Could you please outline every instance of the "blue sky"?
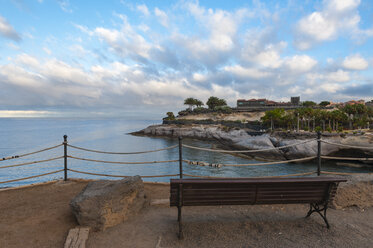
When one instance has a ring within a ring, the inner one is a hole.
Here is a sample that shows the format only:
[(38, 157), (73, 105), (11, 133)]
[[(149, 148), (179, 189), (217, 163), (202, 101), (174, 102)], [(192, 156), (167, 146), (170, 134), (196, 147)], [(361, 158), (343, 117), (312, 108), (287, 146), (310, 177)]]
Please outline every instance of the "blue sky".
[(11, 1), (0, 0), (0, 116), (130, 116), (134, 117), (144, 115), (160, 118), (167, 111), (177, 111), (183, 108), (183, 98), (194, 97), (206, 101), (212, 95), (225, 98), (232, 107), (239, 98), (267, 98), (272, 100), (287, 101), (293, 96), (301, 96), (301, 100), (321, 100), (344, 101), (355, 99), (373, 100), (373, 2), (365, 0), (286, 1), (124, 1), (15, 0)]

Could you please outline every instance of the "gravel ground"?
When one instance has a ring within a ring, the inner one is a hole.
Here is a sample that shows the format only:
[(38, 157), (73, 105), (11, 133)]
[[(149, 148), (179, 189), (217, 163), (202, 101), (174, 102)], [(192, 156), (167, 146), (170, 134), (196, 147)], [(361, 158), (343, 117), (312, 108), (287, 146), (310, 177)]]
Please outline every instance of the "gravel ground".
[[(184, 231), (185, 239), (180, 241), (177, 237), (177, 209), (168, 207), (167, 205), (151, 206), (138, 215), (132, 217), (124, 223), (101, 232), (90, 232), (87, 247), (215, 247), (371, 247), (373, 240), (373, 207), (345, 207), (337, 210), (333, 209), (328, 209), (328, 218), (332, 228), (328, 230), (320, 216), (314, 214), (308, 219), (304, 218), (308, 210), (308, 205), (283, 205), (204, 207), (183, 207)], [(53, 183), (24, 188), (0, 191), (0, 247), (62, 247), (69, 229), (77, 225), (69, 207), (70, 200), (81, 191), (87, 182), (83, 181), (70, 181)], [(146, 184), (145, 189), (151, 199), (165, 199), (169, 197), (169, 185)]]

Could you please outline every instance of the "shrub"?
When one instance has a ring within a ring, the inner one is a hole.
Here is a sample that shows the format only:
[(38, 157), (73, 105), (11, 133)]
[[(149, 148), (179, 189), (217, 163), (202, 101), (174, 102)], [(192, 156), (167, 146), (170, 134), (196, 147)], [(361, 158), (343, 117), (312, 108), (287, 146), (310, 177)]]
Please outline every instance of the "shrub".
[(174, 112), (167, 112), (167, 117), (163, 118), (163, 120), (175, 120), (176, 119), (173, 113)]
[(338, 132), (343, 132), (343, 127), (341, 126), (338, 127)]
[(214, 112), (215, 111), (222, 113), (228, 114), (232, 113), (232, 108), (228, 107), (230, 106), (224, 105), (226, 106), (218, 106), (214, 108)]
[(210, 112), (209, 109), (202, 107), (196, 107), (193, 111), (193, 113), (199, 114), (203, 113), (207, 113)]
[(332, 132), (332, 129), (329, 127), (327, 127), (326, 130), (327, 131), (330, 133)]
[(319, 126), (318, 126), (316, 127), (315, 128), (315, 132), (321, 132), (322, 130), (323, 129)]

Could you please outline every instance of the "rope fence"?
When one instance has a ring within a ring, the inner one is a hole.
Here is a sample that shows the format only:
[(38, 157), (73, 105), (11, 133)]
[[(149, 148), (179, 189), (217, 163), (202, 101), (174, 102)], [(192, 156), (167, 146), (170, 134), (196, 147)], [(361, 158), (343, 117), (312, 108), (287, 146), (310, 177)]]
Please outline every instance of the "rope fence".
[(36, 151), (24, 154), (12, 156), (0, 158), (0, 161), (2, 161), (14, 159), (23, 157), (39, 153), (50, 150), (57, 148), (63, 145), (64, 144), (59, 144), (57, 145), (43, 149)]
[[(275, 165), (287, 163), (298, 162), (302, 162), (312, 160), (318, 157), (316, 156), (313, 156), (309, 157), (289, 160), (270, 162), (257, 163), (241, 164), (211, 164), (203, 162), (198, 162), (186, 160), (183, 160), (189, 164), (194, 164), (202, 166), (208, 165), (211, 167), (231, 166), (233, 167), (248, 166), (256, 166)], [(218, 166), (213, 166), (216, 165)]]
[(35, 161), (23, 163), (11, 165), (3, 166), (0, 167), (0, 169), (6, 168), (17, 167), (27, 165), (33, 164), (42, 163), (55, 160), (64, 158), (64, 156), (59, 156), (61, 157), (56, 157), (44, 160)]
[(158, 161), (153, 161), (135, 162), (129, 162), (111, 161), (97, 160), (93, 159), (81, 158), (73, 156), (66, 156), (73, 159), (86, 161), (95, 162), (105, 163), (118, 164), (125, 164), (129, 165), (134, 164), (147, 164), (162, 163), (177, 162), (180, 160), (176, 160)]
[(373, 158), (361, 158), (345, 157), (336, 157), (326, 156), (322, 156), (320, 157), (324, 159), (337, 160), (347, 160), (362, 161), (373, 161)]
[(47, 173), (37, 175), (33, 176), (27, 177), (16, 179), (5, 181), (0, 182), (0, 184), (15, 182), (29, 179), (40, 177), (44, 176), (58, 173), (64, 171), (63, 169), (59, 170), (58, 170)]
[(125, 155), (140, 154), (156, 152), (173, 149), (177, 147), (178, 147), (178, 145), (174, 145), (169, 147), (164, 148), (155, 150), (144, 151), (132, 152), (111, 152), (96, 150), (88, 149), (72, 145), (68, 144), (66, 145), (69, 146), (69, 147), (85, 151), (97, 153), (109, 154), (120, 155)]
[(331, 142), (323, 140), (321, 140), (321, 142), (332, 145), (344, 147), (348, 148), (363, 149), (373, 150), (373, 145), (372, 147), (358, 146), (349, 145), (338, 143)]
[[(319, 132), (317, 139), (311, 139), (296, 143), (283, 146), (252, 150), (233, 150), (213, 149), (182, 144), (182, 138), (179, 136), (179, 144), (159, 149), (143, 151), (125, 152), (114, 152), (90, 149), (72, 145), (67, 143), (67, 137), (65, 134), (63, 143), (36, 151), (19, 155), (11, 156), (0, 158), (0, 161), (9, 160), (24, 157), (54, 149), (63, 146), (64, 148), (64, 155), (47, 159), (8, 165), (0, 166), (0, 169), (18, 167), (27, 165), (43, 163), (60, 159), (64, 159), (64, 165), (63, 169), (58, 170), (42, 174), (0, 182), (0, 184), (10, 183), (49, 175), (64, 172), (64, 180), (67, 181), (67, 171), (76, 173), (89, 175), (122, 178), (131, 177), (127, 175), (116, 175), (83, 171), (68, 168), (67, 163), (68, 159), (78, 160), (92, 162), (107, 164), (132, 165), (141, 165), (162, 164), (179, 162), (179, 174), (153, 175), (142, 175), (141, 178), (181, 177), (212, 178), (223, 178), (221, 177), (198, 175), (183, 173), (183, 162), (190, 165), (207, 166), (218, 168), (225, 167), (265, 166), (270, 165), (277, 165), (298, 162), (303, 162), (317, 159), (317, 171), (275, 176), (266, 176), (258, 178), (273, 178), (288, 177), (307, 176), (317, 173), (318, 176), (322, 174), (339, 175), (352, 175), (358, 173), (346, 172), (321, 171), (321, 159), (333, 160), (373, 161), (373, 157), (362, 158), (326, 156), (321, 156), (321, 143), (339, 146), (346, 148), (351, 148), (367, 150), (373, 149), (372, 147), (348, 145), (336, 143), (321, 139), (321, 135)], [(210, 163), (198, 161), (194, 161), (183, 159), (183, 155), (182, 148), (213, 152), (233, 154), (236, 153), (255, 153), (271, 151), (275, 150), (280, 151), (280, 150), (305, 144), (317, 141), (317, 155), (308, 157), (286, 160), (255, 163), (230, 164), (220, 163)], [(120, 155), (132, 155), (159, 152), (179, 148), (179, 159), (160, 161), (113, 161), (93, 159), (68, 155), (67, 150), (68, 147), (79, 150), (103, 154)]]
[[(67, 169), (70, 171), (77, 173), (91, 175), (101, 176), (112, 177), (116, 177), (127, 178), (132, 176), (119, 175), (115, 175), (107, 174), (95, 173), (82, 171), (71, 169)], [(179, 176), (179, 174), (170, 174), (166, 175), (158, 175), (145, 176), (143, 175), (139, 177), (145, 178), (149, 178), (164, 177), (168, 177)]]
[(252, 150), (221, 150), (205, 148), (192, 146), (183, 144), (182, 146), (188, 148), (198, 150), (208, 151), (212, 152), (227, 153), (253, 153), (270, 151), (275, 150), (279, 150), (287, 148), (304, 144), (316, 141), (316, 139), (311, 139), (313, 140), (308, 140), (306, 141), (288, 145), (283, 146), (279, 147), (268, 148), (264, 149)]

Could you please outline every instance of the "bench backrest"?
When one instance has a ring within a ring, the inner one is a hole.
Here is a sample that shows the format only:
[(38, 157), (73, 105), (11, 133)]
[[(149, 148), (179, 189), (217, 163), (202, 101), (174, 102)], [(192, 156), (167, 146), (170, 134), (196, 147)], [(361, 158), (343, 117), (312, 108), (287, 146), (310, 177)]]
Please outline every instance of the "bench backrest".
[(243, 205), (266, 204), (314, 203), (320, 204), (331, 201), (335, 195), (338, 183), (346, 181), (345, 179), (332, 177), (305, 177), (303, 178), (240, 178), (218, 179), (170, 179), (170, 206), (197, 206), (220, 205)]

